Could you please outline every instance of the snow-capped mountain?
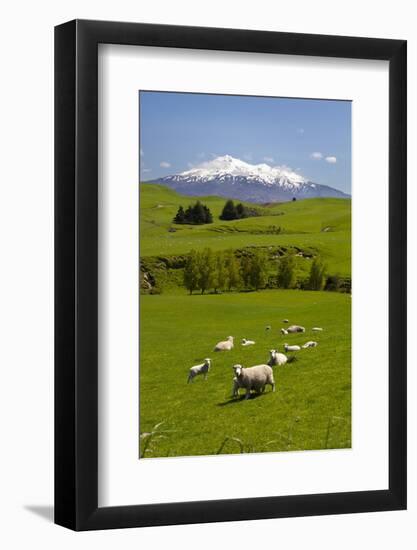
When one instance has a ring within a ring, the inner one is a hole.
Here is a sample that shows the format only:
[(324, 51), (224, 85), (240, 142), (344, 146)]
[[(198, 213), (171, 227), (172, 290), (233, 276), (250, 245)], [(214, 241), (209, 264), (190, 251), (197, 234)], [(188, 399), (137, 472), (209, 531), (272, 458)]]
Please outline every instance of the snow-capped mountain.
[(349, 195), (328, 186), (313, 183), (285, 166), (278, 166), (272, 167), (266, 164), (253, 165), (228, 155), (224, 155), (203, 163), (196, 167), (186, 171), (154, 180), (152, 182), (166, 185), (182, 194), (197, 196), (214, 195), (257, 203), (278, 202), (290, 201), (294, 198), (299, 199), (321, 197), (333, 197), (348, 198)]

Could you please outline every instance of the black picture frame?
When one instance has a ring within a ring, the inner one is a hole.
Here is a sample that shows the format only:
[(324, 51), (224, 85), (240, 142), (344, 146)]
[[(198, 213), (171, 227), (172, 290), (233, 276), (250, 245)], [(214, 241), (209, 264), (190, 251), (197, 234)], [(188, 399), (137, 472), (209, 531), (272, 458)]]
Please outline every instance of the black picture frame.
[[(55, 27), (55, 523), (76, 530), (86, 530), (270, 518), (394, 510), (406, 509), (406, 40), (396, 40), (210, 28), (206, 28), (79, 20), (74, 20)], [(380, 60), (389, 61), (389, 341), (395, 345), (389, 345), (389, 489), (328, 494), (317, 494), (111, 507), (98, 507), (98, 287), (98, 45), (105, 43), (214, 50)]]

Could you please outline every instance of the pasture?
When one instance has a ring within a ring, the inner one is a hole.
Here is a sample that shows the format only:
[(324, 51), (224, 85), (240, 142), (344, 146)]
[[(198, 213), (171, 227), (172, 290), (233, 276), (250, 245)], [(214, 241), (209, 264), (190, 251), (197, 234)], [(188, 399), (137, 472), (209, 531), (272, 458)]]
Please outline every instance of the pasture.
[[(140, 253), (142, 257), (153, 256), (171, 256), (188, 253), (192, 249), (200, 250), (207, 247), (217, 250), (235, 249), (255, 246), (269, 247), (267, 246), (297, 247), (319, 254), (328, 266), (328, 272), (349, 277), (351, 273), (351, 199), (311, 199), (300, 201), (259, 206), (262, 216), (225, 222), (217, 219), (225, 203), (225, 198), (213, 197), (198, 197), (201, 201), (209, 207), (214, 217), (214, 223), (207, 225), (175, 225), (174, 231), (170, 231), (173, 219), (180, 204), (185, 207), (194, 202), (197, 198), (183, 196), (164, 186), (153, 184), (140, 184)], [(303, 272), (309, 269), (309, 260), (304, 260), (304, 265), (299, 266)], [(276, 235), (278, 226), (282, 232)]]
[[(149, 434), (158, 423), (156, 438), (142, 437), (141, 456), (148, 457), (207, 455), (222, 453), (295, 451), (311, 449), (346, 448), (351, 447), (351, 296), (339, 293), (290, 290), (266, 290), (262, 291), (190, 296), (179, 289), (177, 293), (140, 296), (140, 432)], [(247, 400), (241, 399), (231, 399), (232, 365), (239, 363), (246, 367), (268, 362), (270, 348), (282, 351), (284, 343), (302, 344), (309, 340), (317, 340), (319, 347), (297, 351), (297, 361), (282, 367), (273, 367), (277, 391), (273, 394), (268, 386), (265, 393)], [(187, 386), (188, 369), (201, 362), (207, 357), (213, 359), (207, 382), (200, 376)], [(306, 333), (282, 336), (279, 331), (283, 318), (306, 327)], [(213, 353), (214, 344), (230, 335), (235, 337), (235, 348), (229, 352)], [(240, 342), (243, 337), (257, 341), (254, 346), (242, 347)], [(312, 326), (324, 327), (322, 333), (311, 333)], [(271, 331), (265, 331), (266, 325), (271, 325)], [(291, 205), (278, 205), (287, 208)], [(258, 218), (249, 221), (259, 222)]]

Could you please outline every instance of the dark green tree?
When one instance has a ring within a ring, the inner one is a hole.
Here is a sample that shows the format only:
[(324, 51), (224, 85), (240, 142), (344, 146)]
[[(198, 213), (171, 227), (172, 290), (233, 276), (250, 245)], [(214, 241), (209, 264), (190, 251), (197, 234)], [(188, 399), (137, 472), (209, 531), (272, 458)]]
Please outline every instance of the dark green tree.
[(198, 200), (194, 205), (189, 205), (185, 211), (181, 205), (173, 221), (174, 223), (183, 224), (204, 224), (213, 222), (213, 217), (208, 207), (204, 205)]
[(246, 209), (244, 205), (242, 203), (238, 203), (236, 206), (236, 215), (238, 219), (244, 218), (247, 217)]
[(186, 219), (185, 218), (185, 214), (184, 210), (182, 206), (179, 206), (179, 208), (176, 215), (173, 220), (174, 223), (181, 224), (185, 223)]
[(208, 223), (213, 223), (213, 217), (211, 212), (209, 208), (205, 205), (203, 205), (204, 213), (204, 223), (210, 224)]
[(198, 224), (205, 223), (206, 217), (206, 213), (204, 209), (204, 207), (200, 201), (197, 201), (191, 210), (192, 222), (196, 224)]
[(227, 200), (225, 204), (221, 214), (220, 217), (221, 220), (233, 220), (237, 218), (237, 214), (235, 205), (234, 204), (233, 200), (229, 199), (230, 200)]

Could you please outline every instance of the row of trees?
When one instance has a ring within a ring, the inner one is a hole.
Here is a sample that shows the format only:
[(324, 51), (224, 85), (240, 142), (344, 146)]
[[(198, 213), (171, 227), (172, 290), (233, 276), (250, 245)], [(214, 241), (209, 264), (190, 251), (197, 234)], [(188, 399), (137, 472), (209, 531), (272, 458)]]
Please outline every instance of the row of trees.
[(245, 288), (259, 289), (265, 286), (267, 281), (267, 259), (265, 254), (261, 251), (256, 251), (253, 255), (242, 257), (239, 261), (232, 250), (226, 251), (213, 252), (209, 247), (200, 252), (192, 250), (187, 259), (184, 271), (184, 285), (191, 294), (198, 289), (203, 294), (211, 289), (216, 293), (220, 291)]
[(259, 214), (258, 209), (248, 207), (242, 204), (243, 203), (234, 204), (233, 200), (227, 200), (223, 208), (220, 218), (222, 220), (233, 220), (245, 218), (253, 216), (258, 216)]
[(185, 211), (181, 205), (179, 208), (176, 215), (173, 220), (174, 223), (181, 224), (208, 224), (213, 223), (213, 217), (210, 209), (199, 201), (198, 201), (193, 205), (189, 205)]
[[(277, 281), (278, 287), (288, 289), (296, 287), (296, 264), (294, 254), (286, 254), (279, 259)], [(319, 257), (315, 257), (312, 261), (308, 278), (301, 283), (301, 288), (312, 290), (320, 290), (323, 288), (325, 280), (325, 274), (326, 268), (322, 261)]]
[[(258, 290), (269, 285), (269, 262), (267, 254), (261, 249), (255, 249), (250, 253), (237, 258), (232, 250), (226, 251), (213, 252), (209, 247), (200, 252), (192, 250), (188, 256), (184, 271), (184, 285), (191, 294), (198, 290), (203, 294), (213, 289), (215, 293), (225, 290), (230, 291), (234, 289)], [(280, 258), (278, 264), (277, 287), (287, 289), (296, 287), (295, 255), (287, 254)], [(321, 290), (324, 284), (325, 276), (325, 267), (320, 258), (315, 258), (312, 262), (308, 279), (302, 283), (302, 288), (313, 290)]]

